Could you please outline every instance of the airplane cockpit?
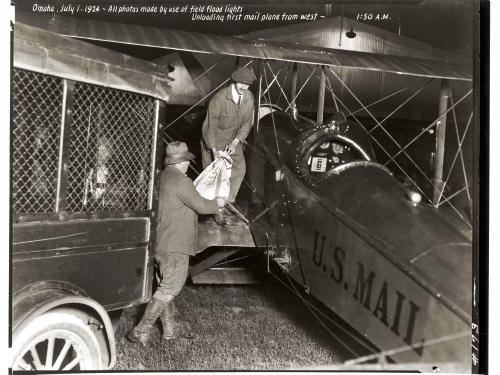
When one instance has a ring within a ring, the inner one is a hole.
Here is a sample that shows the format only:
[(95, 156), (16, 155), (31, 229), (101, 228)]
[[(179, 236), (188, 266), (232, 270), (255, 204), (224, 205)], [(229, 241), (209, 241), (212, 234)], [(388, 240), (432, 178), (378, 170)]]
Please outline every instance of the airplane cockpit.
[(257, 141), (268, 153), (275, 154), (279, 150), (281, 156), (273, 155), (277, 157), (282, 157), (288, 166), (309, 185), (315, 186), (333, 174), (337, 174), (344, 170), (361, 162), (369, 162), (375, 159), (369, 136), (365, 129), (360, 124), (347, 120), (345, 114), (339, 111), (323, 124), (318, 126), (311, 120), (300, 115), (295, 117), (286, 113), (279, 109), (270, 106), (261, 108), (260, 117), (260, 123)]
[(369, 141), (363, 137), (358, 136), (354, 137), (349, 132), (350, 127), (349, 123), (336, 124), (332, 121), (330, 125), (329, 124), (317, 127), (299, 136), (296, 145), (297, 149), (295, 159), (298, 174), (308, 183), (312, 185), (316, 185), (326, 178), (333, 174), (338, 174), (349, 165), (356, 165), (356, 162), (373, 160), (373, 155)]
[(320, 176), (329, 170), (333, 169), (338, 166), (352, 161), (362, 159), (363, 157), (360, 152), (344, 141), (340, 141), (335, 139), (335, 140), (323, 142), (313, 150), (307, 159), (308, 170), (312, 176)]

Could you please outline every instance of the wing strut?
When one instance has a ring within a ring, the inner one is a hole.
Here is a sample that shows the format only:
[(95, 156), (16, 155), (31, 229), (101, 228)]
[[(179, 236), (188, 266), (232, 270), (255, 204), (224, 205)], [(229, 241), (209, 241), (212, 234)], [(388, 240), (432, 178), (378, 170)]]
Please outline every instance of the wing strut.
[(325, 67), (323, 64), (320, 69), (320, 78), (318, 92), (317, 116), (316, 124), (319, 125), (323, 124), (324, 111), (325, 91), (326, 82), (325, 75), (326, 77), (325, 71)]
[(433, 203), (436, 207), (439, 203), (440, 197), (444, 188), (443, 177), (444, 157), (445, 145), (446, 129), (447, 113), (448, 101), (451, 94), (450, 86), (448, 80), (442, 78), (441, 82), (439, 106), (439, 116), (436, 125), (436, 154), (433, 187), (434, 187), (433, 196)]

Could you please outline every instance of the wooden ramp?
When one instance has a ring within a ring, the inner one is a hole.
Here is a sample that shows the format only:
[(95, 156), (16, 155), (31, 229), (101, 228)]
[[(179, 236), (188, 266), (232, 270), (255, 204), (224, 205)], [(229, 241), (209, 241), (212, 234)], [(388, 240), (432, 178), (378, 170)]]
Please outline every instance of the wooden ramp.
[(222, 227), (216, 224), (211, 215), (205, 215), (200, 217), (198, 227), (198, 238), (197, 253), (200, 253), (210, 247), (256, 247), (249, 227), (243, 220), (236, 216), (227, 216), (225, 220), (229, 223), (226, 227)]
[(197, 255), (210, 248), (215, 248), (216, 250), (208, 256), (203, 258), (191, 266), (190, 271), (191, 280), (196, 284), (249, 284), (258, 282), (251, 270), (244, 267), (217, 267), (217, 264), (242, 251), (251, 248), (255, 248), (255, 244), (248, 224), (236, 215), (234, 216), (226, 216), (227, 226), (223, 227), (216, 224), (212, 216), (203, 216), (199, 218)]

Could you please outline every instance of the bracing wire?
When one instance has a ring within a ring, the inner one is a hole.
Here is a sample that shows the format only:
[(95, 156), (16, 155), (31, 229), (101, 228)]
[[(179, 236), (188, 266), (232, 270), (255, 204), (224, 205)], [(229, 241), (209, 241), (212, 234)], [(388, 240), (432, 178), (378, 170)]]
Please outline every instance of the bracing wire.
[[(288, 100), (286, 95), (280, 85), (279, 81), (277, 79), (277, 83), (281, 90), (281, 92), (276, 101), (276, 104), (279, 105), (282, 95), (284, 96), (285, 100), (289, 105), (290, 103)], [(287, 61), (288, 71), (289, 72), (285, 73), (285, 78), (283, 84), (283, 86), (284, 88), (288, 79), (291, 65)], [(277, 76), (281, 73), (279, 72), (278, 72)], [(269, 67), (272, 72), (270, 65)], [(269, 62), (266, 63), (269, 65)]]
[(457, 125), (455, 124), (456, 131), (457, 133), (458, 147), (450, 167), (447, 175), (442, 189), (440, 195), (438, 202), (439, 202), (443, 194), (444, 188), (448, 182), (451, 176), (451, 173), (458, 157), (460, 155), (462, 159), (462, 172), (463, 170), (465, 184), (468, 198), (470, 203), (471, 199), (469, 192), (469, 186), (464, 164), (462, 152), (462, 145), (464, 141), (473, 117), (473, 113), (471, 113), (462, 137), (459, 136), (458, 131)]
[[(459, 135), (458, 124), (455, 108), (453, 109), (453, 115), (456, 137), (457, 135), (458, 148), (460, 152), (460, 156), (462, 171), (464, 177), (465, 185), (469, 186), (465, 165), (462, 149), (462, 145), (470, 123), (472, 120), (472, 114), (467, 124), (466, 129), (462, 138), (461, 139)], [(469, 188), (466, 191), (470, 206), (472, 206), (472, 200)], [(453, 107), (454, 107), (454, 101), (452, 92), (450, 92), (450, 101)]]
[[(395, 163), (398, 167), (410, 180), (417, 188), (428, 201), (430, 201), (430, 199), (416, 183), (413, 179), (411, 179), (408, 175), (394, 160), (395, 156), (391, 156), (381, 145), (373, 136), (371, 137), (378, 145), (390, 158), (385, 164), (386, 165), (391, 161)], [(430, 83), (431, 80), (429, 80), (413, 94), (401, 105), (388, 116), (381, 121), (379, 123), (376, 119), (375, 121), (377, 121), (377, 126), (381, 125), (384, 121), (391, 116), (394, 112), (398, 110), (412, 98), (417, 94)], [(434, 184), (421, 169), (405, 151), (405, 155), (409, 158), (412, 163), (417, 169), (431, 185), (435, 185)], [(453, 210), (460, 216), (465, 223), (466, 225), (470, 225), (466, 219), (464, 217), (451, 203), (447, 198), (446, 200), (450, 205)], [(469, 94), (466, 94), (465, 96), (460, 99), (460, 101), (456, 103), (452, 103), (452, 107), (447, 111), (454, 109), (459, 103), (461, 101)], [(425, 128), (416, 138), (420, 137), (426, 130)], [(400, 147), (400, 152), (399, 150), (398, 154), (401, 153), (401, 146), (397, 145)], [(357, 119), (356, 120), (360, 125), (362, 125)], [(440, 119), (438, 119), (432, 123), (434, 124), (437, 121)], [(344, 104), (342, 105), (346, 108), (347, 108)], [(330, 87), (327, 88), (331, 91)], [(414, 139), (412, 142), (416, 141)], [(333, 92), (332, 95), (334, 95)], [(441, 193), (442, 195), (442, 190)], [(455, 193), (454, 196), (456, 195)]]
[[(273, 112), (271, 112), (271, 115), (273, 126), (274, 135), (276, 144), (276, 148), (278, 156), (281, 163), (281, 156), (277, 134), (275, 123), (274, 116)], [(267, 73), (265, 69), (264, 68), (264, 73), (266, 84), (267, 86), (268, 82)], [(271, 102), (270, 93), (268, 93), (268, 100), (270, 104)]]
[[(302, 91), (309, 82), (311, 79), (314, 73), (316, 72), (317, 66), (314, 66), (314, 70), (313, 68), (312, 71), (306, 79), (297, 93), (293, 99), (292, 97), (292, 103), (296, 101), (297, 97), (298, 98)], [(285, 110), (285, 113), (290, 108), (291, 104), (289, 104)]]
[[(282, 94), (288, 104), (287, 108), (290, 108), (292, 104), (291, 103), (288, 99), (287, 96), (279, 82), (280, 81), (276, 79), (276, 82), (280, 90), (280, 94), (278, 100), (277, 99), (277, 104), (279, 103), (279, 99), (281, 98)], [(270, 65), (269, 62), (265, 62), (268, 67), (271, 73), (274, 77), (278, 78), (279, 72), (276, 74), (275, 74)], [(286, 81), (285, 79), (285, 83), (284, 81), (283, 86), (285, 85)]]
[[(167, 142), (167, 143), (173, 141), (173, 138), (169, 136), (166, 130), (169, 129), (169, 131), (178, 134), (174, 129), (172, 125), (197, 105), (195, 104), (186, 111), (180, 116), (179, 116), (165, 127), (164, 136), (163, 140)], [(225, 83), (229, 81), (230, 78), (227, 78), (223, 83), (218, 86), (203, 98), (200, 102), (204, 100), (208, 97)], [(249, 185), (245, 178), (245, 180), (243, 180), (243, 184), (254, 193), (257, 193), (253, 187)], [(199, 175), (200, 173), (191, 163), (189, 167), (196, 175)], [(243, 66), (247, 66), (253, 63), (253, 60), (251, 60)], [(247, 146), (249, 145), (245, 143)]]
[[(340, 78), (331, 68), (329, 70), (340, 82), (359, 104), (363, 106), (365, 110), (368, 114), (377, 124), (370, 132), (374, 130), (376, 127), (380, 126), (385, 134), (389, 137), (394, 144), (401, 150), (401, 145), (397, 141), (381, 124), (369, 110), (365, 107), (361, 101), (352, 91)], [(412, 164), (417, 170), (427, 181), (429, 183), (434, 187), (434, 183), (420, 167), (406, 151), (404, 151), (404, 155), (409, 159)], [(423, 87), (419, 89), (419, 90), (401, 105), (392, 113), (384, 119), (384, 121), (408, 102), (426, 86), (432, 79), (429, 79)]]
[[(192, 110), (195, 107), (206, 99), (215, 92), (221, 87), (231, 80), (229, 76), (227, 79), (226, 79), (216, 87), (190, 107), (188, 109), (175, 119), (165, 126), (165, 129), (167, 129)], [(254, 60), (252, 59), (244, 65), (245, 67), (253, 63)]]
[(370, 346), (361, 340), (355, 335), (339, 323), (335, 321), (322, 311), (304, 298), (295, 286), (293, 280), (285, 273), (288, 284), (281, 280), (281, 278), (271, 271), (271, 275), (286, 288), (298, 297), (301, 301), (308, 309), (318, 322), (325, 328), (327, 332), (356, 358), (348, 360), (344, 363), (347, 366), (387, 357), (400, 353), (412, 350), (421, 347), (426, 347), (468, 336), (470, 332), (465, 331), (436, 338), (427, 340), (422, 343), (413, 344), (385, 350), (371, 354), (362, 356), (346, 344), (330, 329), (326, 325), (322, 319), (335, 326), (335, 329), (341, 331), (354, 341), (366, 351), (373, 352), (374, 348)]
[[(329, 77), (325, 75), (326, 80), (326, 84), (327, 88), (331, 95), (333, 100), (336, 112), (339, 112), (339, 109), (336, 95), (335, 94), (329, 78)], [(345, 116), (348, 117), (349, 115)]]
[[(234, 259), (226, 260), (228, 261), (218, 263), (213, 266), (213, 267), (217, 267), (223, 265), (231, 263), (244, 259), (250, 258), (251, 256), (252, 255), (247, 255), (245, 256), (239, 257)], [(227, 259), (226, 257), (225, 259)]]
[(263, 96), (268, 93), (269, 90), (271, 89), (275, 82), (277, 82), (278, 78), (278, 76), (283, 68), (287, 63), (286, 62), (282, 64), (278, 70), (278, 75), (275, 76), (271, 82), (266, 85), (267, 86), (263, 93), (260, 95)]
[(388, 119), (394, 115), (395, 113), (409, 102), (416, 96), (424, 89), (433, 81), (433, 79), (429, 79), (420, 87), (413, 93), (407, 98), (403, 101), (404, 102), (395, 108), (395, 109), (379, 122), (377, 122), (376, 126), (369, 131), (372, 132), (377, 128), (380, 126), (380, 127), (384, 127), (381, 125)]
[[(377, 104), (387, 100), (394, 96), (395, 96), (401, 93), (410, 89), (410, 87), (405, 87), (403, 88), (398, 90), (394, 92), (367, 105), (365, 105), (358, 109), (350, 112), (346, 114), (346, 118), (364, 110), (365, 108), (369, 108)], [(338, 97), (335, 94), (329, 78), (330, 77), (326, 76), (330, 93), (332, 94), (333, 99), (336, 109), (336, 111), (339, 111), (338, 104), (336, 101)]]
[(426, 127), (416, 136), (409, 142), (403, 147), (386, 162), (386, 164), (390, 162), (399, 155), (403, 152), (421, 136), (433, 127), (434, 127), (437, 122), (445, 115), (471, 94), (473, 90), (470, 90), (457, 102), (444, 113), (430, 124)]
[[(285, 274), (288, 281), (292, 287), (287, 286), (281, 279), (272, 272), (270, 274), (286, 287), (294, 292), (301, 300), (318, 322), (325, 328), (327, 332), (346, 348), (353, 356), (358, 357), (354, 362), (362, 361), (363, 362), (371, 359), (375, 359), (382, 355), (389, 355), (413, 349), (414, 346), (403, 347), (384, 351), (369, 356), (359, 357), (359, 354), (342, 341), (324, 322), (322, 318), (335, 325), (337, 329), (341, 330), (367, 349), (371, 351), (373, 349), (359, 339), (339, 324), (331, 319), (324, 313), (304, 298), (297, 289), (287, 274)], [(265, 96), (266, 92), (270, 104), (271, 101), (269, 89), (276, 81), (288, 105), (287, 110), (291, 105), (283, 89), (278, 81), (278, 76), (281, 70), (275, 75), (271, 67), (267, 63), (269, 70), (274, 77), (273, 81), (269, 83), (266, 70), (264, 68), (264, 75), (267, 86), (266, 91), (260, 95)], [(379, 122), (375, 119), (377, 123), (377, 127), (379, 126), (386, 131), (381, 124), (388, 118), (408, 102), (415, 96), (428, 84), (429, 80), (426, 84), (411, 96), (388, 116)], [(394, 140), (400, 149), (397, 155), (392, 156), (388, 162), (393, 161), (402, 171), (409, 179), (409, 177), (399, 164), (393, 159), (402, 152), (409, 157), (412, 162), (416, 165), (414, 161), (403, 150), (409, 146), (409, 144), (402, 148), (392, 137), (388, 132), (389, 137)], [(273, 113), (271, 112), (274, 134), (277, 152), (280, 162), (282, 162), (281, 157), (276, 126)], [(210, 95), (229, 80), (226, 80), (197, 103), (168, 125), (165, 127), (168, 128), (198, 104)], [(335, 96), (331, 87), (329, 79), (328, 80), (328, 87), (334, 98), (337, 107), (337, 103), (335, 99), (338, 99), (342, 106), (347, 109), (343, 102)], [(368, 107), (363, 106), (363, 108), (357, 111), (350, 113), (360, 125), (364, 128), (363, 124), (353, 115), (364, 108), (373, 118), (373, 116), (367, 109)], [(430, 345), (445, 341), (449, 338), (440, 338), (433, 341), (431, 340), (425, 344)], [(466, 187), (449, 197), (444, 197), (445, 200), (448, 200), (465, 189), (466, 189), (469, 197), (468, 184), (466, 184)], [(300, 93), (314, 73), (316, 69), (315, 68), (294, 99), (298, 97)], [(466, 128), (466, 129), (459, 143), (460, 149), (470, 123), (470, 118)], [(249, 257), (245, 256), (218, 264), (220, 265), (236, 261), (242, 259)], [(452, 109), (462, 101), (466, 97), (464, 96), (454, 105), (448, 110)], [(375, 140), (377, 143), (389, 157), (391, 156), (380, 144), (379, 142)], [(460, 150), (460, 155), (465, 175), (465, 168), (463, 164), (463, 156)], [(200, 173), (195, 168), (190, 165), (190, 166), (196, 173)], [(392, 94), (386, 98), (396, 94), (405, 90), (401, 90), (396, 93)], [(169, 135), (165, 133), (165, 137), (172, 139)], [(285, 187), (285, 191), (288, 198), (288, 192)], [(295, 238), (295, 247), (297, 248), (297, 242)], [(417, 138), (424, 133), (424, 131), (417, 136)], [(295, 230), (292, 228), (293, 233), (295, 237)], [(305, 284), (307, 289), (307, 283), (304, 277)], [(458, 153), (455, 157), (454, 162), (458, 156)], [(253, 60), (246, 64), (249, 65)], [(418, 187), (413, 180), (414, 185)], [(448, 180), (449, 174), (446, 180)], [(385, 98), (378, 101), (384, 100)], [(374, 104), (373, 102), (370, 106)], [(410, 144), (414, 142), (413, 140)]]
[(444, 335), (444, 336), (432, 339), (429, 339), (424, 342), (415, 344), (402, 346), (397, 348), (386, 350), (373, 354), (365, 356), (360, 357), (353, 360), (346, 361), (345, 365), (350, 365), (365, 362), (376, 359), (381, 357), (385, 357), (412, 350), (422, 347), (426, 347), (439, 344), (448, 341), (455, 340), (466, 337), (470, 337), (470, 331), (463, 331), (452, 334)]
[[(459, 194), (468, 189), (468, 186), (464, 186), (464, 187), (458, 190), (452, 194), (446, 197), (444, 196), (442, 197), (441, 196), (438, 204), (439, 207), (445, 203), (449, 203), (450, 200)], [(441, 198), (444, 200), (442, 201), (441, 202)]]
[[(308, 285), (302, 265), (302, 263), (300, 260), (300, 255), (299, 250), (297, 247), (297, 241), (296, 237), (295, 230), (292, 222), (292, 230), (296, 251), (297, 257), (298, 255), (299, 261), (300, 271), (304, 282), (306, 286)], [(278, 158), (281, 166), (281, 169), (283, 165), (283, 162), (279, 148), (279, 143), (277, 135), (276, 127), (275, 123), (274, 114), (275, 113), (271, 112), (271, 117), (273, 125), (273, 128), (276, 145)], [(287, 200), (289, 195), (287, 188), (286, 180), (283, 185), (285, 191), (284, 193)], [(289, 206), (287, 204), (287, 210), (291, 223), (292, 220)], [(268, 82), (266, 70), (264, 68), (264, 74), (266, 82)], [(268, 102), (272, 104), (271, 98), (268, 92)]]
[(189, 85), (187, 85), (174, 95), (173, 94), (172, 99), (176, 97), (182, 93), (188, 88), (194, 85), (194, 83), (200, 79), (205, 76), (218, 65), (229, 56), (227, 55), (225, 55), (206, 70), (205, 69), (204, 73), (198, 76), (194, 79), (192, 81)]
[[(425, 193), (422, 189), (408, 174), (404, 169), (403, 167), (399, 165), (396, 161), (392, 161), (398, 168), (409, 180), (429, 202), (431, 200), (430, 199)], [(377, 139), (372, 136), (371, 137), (371, 138), (389, 158), (391, 155), (382, 145)], [(362, 122), (354, 115), (352, 115), (352, 117), (356, 122), (359, 125), (369, 134), (368, 130), (366, 128)], [(350, 111), (350, 110), (339, 97), (338, 100), (341, 105), (346, 111)], [(329, 86), (327, 88), (330, 90)]]
[[(376, 138), (372, 136), (361, 121), (353, 114), (351, 114), (352, 118), (364, 129), (366, 133), (370, 135), (371, 138), (389, 158), (391, 155), (382, 145)], [(396, 161), (392, 161), (399, 169), (409, 180), (419, 191), (429, 202), (431, 200), (420, 187)], [(337, 98), (342, 106), (347, 111), (351, 111), (343, 102), (340, 98)], [(328, 85), (327, 88), (333, 95), (335, 95), (332, 90)]]

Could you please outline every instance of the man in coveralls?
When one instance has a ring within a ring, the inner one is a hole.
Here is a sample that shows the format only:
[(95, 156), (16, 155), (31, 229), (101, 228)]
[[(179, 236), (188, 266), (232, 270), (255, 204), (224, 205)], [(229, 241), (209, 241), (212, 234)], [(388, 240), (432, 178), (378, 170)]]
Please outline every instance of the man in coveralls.
[[(251, 69), (244, 67), (239, 67), (231, 76), (233, 83), (217, 92), (210, 101), (206, 117), (203, 124), (201, 148), (203, 168), (205, 168), (227, 147), (233, 161), (230, 180), (230, 191), (227, 203), (234, 203), (236, 197), (246, 172), (245, 160), (241, 143), (245, 140), (253, 124), (254, 96), (247, 88), (255, 81), (256, 77)], [(226, 224), (222, 214), (218, 214), (215, 221), (222, 226)]]
[(195, 251), (197, 242), (198, 214), (215, 214), (226, 205), (225, 199), (220, 197), (213, 200), (207, 200), (198, 193), (192, 182), (186, 175), (190, 162), (195, 156), (189, 152), (185, 143), (175, 141), (167, 144), (165, 162), (166, 167), (161, 176), (161, 184), (159, 202), (159, 220), (157, 230), (157, 248), (155, 258), (157, 265), (159, 286), (148, 304), (140, 323), (127, 334), (127, 338), (133, 342), (140, 342), (144, 345), (148, 344), (155, 321), (160, 317), (163, 325), (163, 339), (169, 340), (175, 338), (174, 306), (173, 301), (183, 287), (187, 277), (189, 262), (189, 257), (195, 255)]

